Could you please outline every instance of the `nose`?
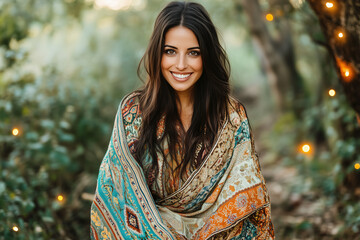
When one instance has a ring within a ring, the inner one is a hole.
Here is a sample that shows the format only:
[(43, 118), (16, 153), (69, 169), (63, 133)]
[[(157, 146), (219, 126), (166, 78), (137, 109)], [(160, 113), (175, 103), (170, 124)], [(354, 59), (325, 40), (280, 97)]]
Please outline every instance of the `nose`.
[(184, 54), (179, 54), (178, 57), (176, 67), (179, 70), (183, 70), (187, 68), (187, 62), (186, 55)]

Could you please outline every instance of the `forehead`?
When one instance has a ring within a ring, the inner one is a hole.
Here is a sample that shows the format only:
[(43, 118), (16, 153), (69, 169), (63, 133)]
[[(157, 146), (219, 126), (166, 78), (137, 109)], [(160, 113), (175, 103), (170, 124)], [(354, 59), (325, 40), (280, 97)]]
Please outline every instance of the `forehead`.
[(194, 33), (189, 29), (183, 26), (177, 26), (168, 30), (165, 36), (165, 45), (170, 45), (178, 48), (185, 47), (183, 48), (199, 47), (198, 41)]

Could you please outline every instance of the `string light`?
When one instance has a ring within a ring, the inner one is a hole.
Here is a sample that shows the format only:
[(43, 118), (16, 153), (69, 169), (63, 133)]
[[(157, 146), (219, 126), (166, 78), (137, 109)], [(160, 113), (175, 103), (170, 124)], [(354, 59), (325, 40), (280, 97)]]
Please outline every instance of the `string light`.
[(64, 198), (63, 195), (58, 195), (57, 198), (58, 201), (61, 202), (65, 199)]
[(332, 2), (326, 2), (326, 4), (325, 4), (327, 8), (331, 8), (335, 6), (334, 5)]
[(332, 97), (334, 97), (336, 95), (336, 91), (334, 89), (330, 89), (329, 91), (329, 95)]
[(19, 230), (20, 229), (16, 226), (13, 226), (12, 230), (15, 232), (18, 232)]
[(339, 66), (341, 75), (343, 80), (346, 82), (349, 82), (353, 80), (353, 69), (351, 65), (341, 60), (340, 58), (336, 57), (336, 60)]
[(301, 154), (311, 155), (313, 150), (312, 147), (312, 145), (308, 142), (304, 142), (298, 145), (298, 152), (303, 153)]
[(270, 22), (273, 21), (274, 17), (271, 13), (267, 13), (269, 14), (266, 14), (266, 20)]
[(339, 28), (335, 30), (335, 35), (338, 41), (339, 42), (340, 42), (344, 43), (346, 39), (346, 33), (344, 29), (339, 27)]
[(309, 153), (311, 149), (310, 145), (309, 144), (305, 144), (301, 146), (303, 147), (301, 148), (304, 153)]
[(358, 169), (356, 170), (360, 169), (360, 164), (358, 163), (357, 163), (354, 165), (355, 169)]
[(344, 74), (347, 78), (348, 77), (350, 76), (350, 72), (349, 69), (345, 69), (344, 72), (345, 70)]
[(13, 128), (12, 130), (12, 134), (15, 136), (18, 136), (20, 132), (18, 128)]

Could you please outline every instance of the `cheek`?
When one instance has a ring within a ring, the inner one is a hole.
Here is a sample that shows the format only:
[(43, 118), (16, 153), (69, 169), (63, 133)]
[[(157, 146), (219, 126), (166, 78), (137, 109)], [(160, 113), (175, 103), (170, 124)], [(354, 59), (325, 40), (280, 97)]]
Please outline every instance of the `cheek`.
[(203, 68), (203, 64), (201, 59), (199, 59), (195, 62), (194, 62), (193, 66), (194, 70), (201, 72), (202, 72)]
[(171, 59), (165, 56), (163, 56), (161, 60), (161, 68), (164, 69), (168, 69), (172, 64)]

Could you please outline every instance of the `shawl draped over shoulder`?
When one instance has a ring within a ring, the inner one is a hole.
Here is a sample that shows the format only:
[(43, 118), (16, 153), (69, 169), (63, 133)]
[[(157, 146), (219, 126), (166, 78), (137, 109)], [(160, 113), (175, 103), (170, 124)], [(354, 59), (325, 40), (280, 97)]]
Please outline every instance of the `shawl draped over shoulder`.
[[(124, 124), (125, 118), (132, 118), (138, 114), (138, 93), (133, 93), (126, 96), (121, 102), (116, 116), (111, 138), (107, 151), (100, 166), (95, 195), (91, 208), (91, 239), (181, 239), (185, 240), (196, 239), (230, 239), (234, 240), (275, 239), (270, 214), (270, 202), (264, 179), (261, 173), (258, 159), (255, 152), (253, 139), (245, 110), (239, 102), (232, 98), (229, 105), (229, 118), (222, 125), (212, 147), (201, 165), (191, 173), (187, 180), (175, 191), (160, 199), (155, 200), (145, 178), (144, 172), (132, 155)], [(124, 109), (131, 114), (123, 117)]]

